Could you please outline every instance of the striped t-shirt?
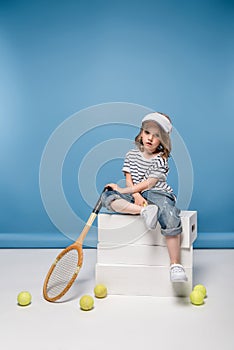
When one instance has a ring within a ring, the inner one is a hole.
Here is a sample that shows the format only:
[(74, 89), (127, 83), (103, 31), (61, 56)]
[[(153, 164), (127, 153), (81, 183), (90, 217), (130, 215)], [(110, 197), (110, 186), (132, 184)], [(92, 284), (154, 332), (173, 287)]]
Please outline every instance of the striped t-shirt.
[(169, 169), (168, 165), (168, 161), (159, 154), (152, 158), (148, 159), (144, 157), (142, 153), (137, 149), (132, 149), (126, 154), (122, 171), (128, 173), (130, 173), (132, 178), (133, 184), (137, 184), (149, 178), (156, 178), (159, 180), (152, 189), (169, 193), (173, 192), (172, 188), (166, 182)]

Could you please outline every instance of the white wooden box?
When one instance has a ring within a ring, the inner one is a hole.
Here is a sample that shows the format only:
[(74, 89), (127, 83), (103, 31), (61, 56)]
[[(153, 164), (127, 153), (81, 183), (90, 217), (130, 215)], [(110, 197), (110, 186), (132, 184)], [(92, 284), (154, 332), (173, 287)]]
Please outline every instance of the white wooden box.
[(164, 266), (131, 265), (117, 264), (98, 264), (96, 266), (96, 283), (101, 283), (106, 285), (108, 289), (108, 293), (111, 295), (123, 295), (146, 296), (169, 297), (188, 297), (192, 290), (192, 268), (185, 268), (188, 279), (188, 282), (182, 283), (170, 283), (169, 268)]
[[(106, 242), (120, 244), (124, 245), (133, 243), (149, 245), (157, 245), (166, 246), (166, 239), (161, 233), (160, 224), (158, 223), (155, 230), (149, 230), (147, 229), (141, 216), (117, 214), (106, 214), (100, 213), (98, 216), (98, 242)], [(189, 248), (195, 240), (197, 236), (197, 211), (181, 211), (182, 229), (183, 227), (181, 247), (184, 248)]]
[[(100, 242), (97, 246), (97, 263), (104, 264), (120, 264), (141, 265), (158, 266), (156, 265), (170, 266), (170, 261), (168, 251), (166, 247), (162, 246), (155, 246), (134, 244), (124, 245), (118, 245), (114, 243)], [(181, 262), (184, 267), (192, 267), (193, 263), (193, 248), (192, 246), (189, 248), (181, 248)]]

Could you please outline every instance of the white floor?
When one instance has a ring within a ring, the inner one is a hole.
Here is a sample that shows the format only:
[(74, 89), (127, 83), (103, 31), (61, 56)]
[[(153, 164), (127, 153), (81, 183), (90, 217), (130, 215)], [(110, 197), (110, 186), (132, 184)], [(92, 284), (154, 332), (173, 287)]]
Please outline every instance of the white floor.
[[(102, 350), (141, 349), (147, 350), (156, 349), (164, 350), (171, 349), (175, 350), (188, 348), (192, 350), (234, 350), (234, 344), (234, 250), (194, 250), (194, 284), (201, 283), (207, 287), (208, 295), (204, 305), (197, 307), (190, 304), (187, 298), (129, 297), (125, 296), (109, 296), (104, 299), (95, 299), (95, 308), (88, 312), (81, 311), (79, 307), (79, 298), (84, 294), (93, 294), (93, 288), (95, 284), (94, 271), (96, 260), (96, 250), (85, 250), (83, 267), (75, 284), (65, 302), (56, 303), (47, 303), (42, 296), (42, 285), (49, 266), (59, 251), (55, 249), (47, 249), (9, 250), (1, 249), (0, 254), (0, 274), (1, 278), (0, 301), (0, 347), (4, 350), (22, 349), (27, 350), (59, 350), (98, 349)], [(31, 292), (33, 299), (32, 304), (27, 307), (21, 307), (16, 304), (17, 293), (23, 290), (27, 290)]]

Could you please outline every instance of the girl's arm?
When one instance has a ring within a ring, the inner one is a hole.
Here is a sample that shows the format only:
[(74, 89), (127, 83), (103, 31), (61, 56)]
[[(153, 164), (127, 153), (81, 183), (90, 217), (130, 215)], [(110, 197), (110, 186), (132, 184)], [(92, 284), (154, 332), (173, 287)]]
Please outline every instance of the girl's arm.
[[(147, 205), (147, 200), (146, 202), (145, 198), (138, 192), (132, 194), (134, 198), (134, 202), (137, 206), (138, 205), (142, 206)], [(132, 177), (130, 173), (127, 173), (125, 172), (126, 183), (126, 187), (132, 187), (133, 185)]]
[(149, 190), (150, 188), (154, 187), (158, 180), (157, 178), (147, 178), (149, 179), (145, 180), (138, 184), (133, 185), (133, 183), (130, 183), (130, 185), (124, 188), (120, 188), (117, 184), (112, 183), (105, 185), (112, 187), (114, 191), (115, 190), (123, 194), (133, 194), (141, 192), (145, 190)]
[(132, 177), (130, 173), (126, 173), (125, 171), (125, 175), (126, 187), (130, 187), (134, 185), (133, 184)]

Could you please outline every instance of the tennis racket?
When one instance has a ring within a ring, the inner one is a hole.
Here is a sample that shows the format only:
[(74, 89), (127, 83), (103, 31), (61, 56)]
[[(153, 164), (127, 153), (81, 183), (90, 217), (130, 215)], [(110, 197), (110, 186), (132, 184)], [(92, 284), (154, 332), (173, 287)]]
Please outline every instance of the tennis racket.
[[(45, 279), (43, 287), (43, 296), (47, 301), (54, 302), (58, 300), (65, 295), (75, 281), (82, 266), (83, 260), (83, 250), (82, 248), (83, 242), (102, 206), (101, 198), (101, 194), (86, 224), (77, 240), (72, 244), (63, 250), (57, 257), (50, 268)], [(103, 192), (112, 188), (104, 188)]]

